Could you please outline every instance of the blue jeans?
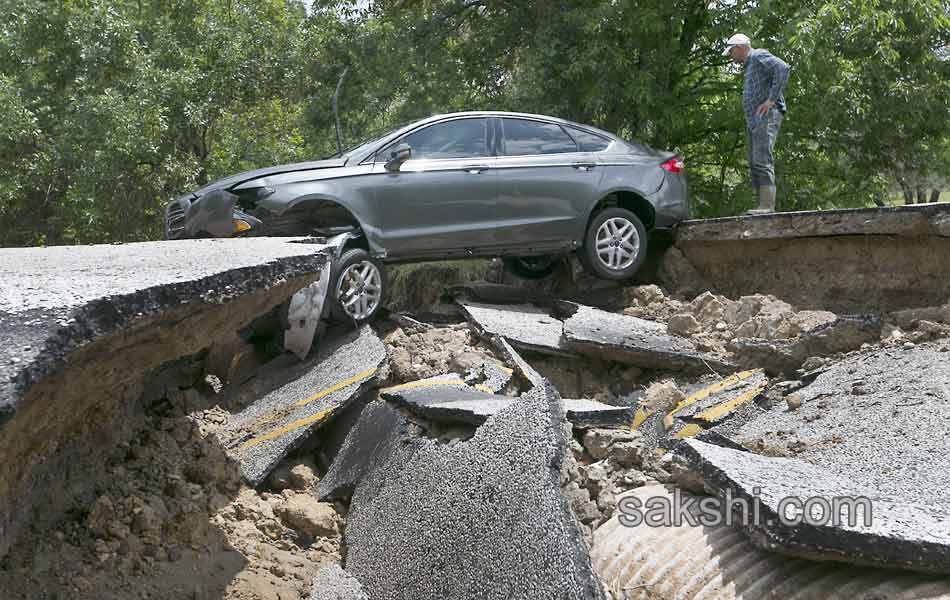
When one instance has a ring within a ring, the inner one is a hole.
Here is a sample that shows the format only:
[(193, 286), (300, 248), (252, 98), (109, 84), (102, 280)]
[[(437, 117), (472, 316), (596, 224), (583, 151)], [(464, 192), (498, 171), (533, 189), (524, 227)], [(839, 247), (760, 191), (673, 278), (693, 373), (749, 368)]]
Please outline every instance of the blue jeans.
[(766, 186), (775, 187), (775, 178), (773, 148), (784, 116), (777, 108), (772, 108), (764, 117), (753, 117), (754, 121), (747, 126), (748, 140), (748, 158), (751, 183), (754, 188)]

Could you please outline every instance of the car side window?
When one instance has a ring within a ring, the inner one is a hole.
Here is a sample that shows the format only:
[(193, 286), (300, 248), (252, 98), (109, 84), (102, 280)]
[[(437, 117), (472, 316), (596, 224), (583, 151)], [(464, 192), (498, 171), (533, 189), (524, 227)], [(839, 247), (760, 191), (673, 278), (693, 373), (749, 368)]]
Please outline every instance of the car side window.
[(577, 143), (581, 151), (586, 152), (598, 152), (607, 148), (611, 141), (598, 135), (581, 130), (576, 128), (570, 127), (569, 132)]
[(504, 146), (504, 155), (511, 156), (551, 154), (577, 152), (577, 146), (572, 138), (557, 124), (534, 121), (524, 119), (502, 118)]
[(413, 159), (441, 159), (485, 157), (490, 156), (487, 141), (487, 118), (475, 118), (473, 119), (459, 119), (432, 125), (416, 131), (396, 141), (378, 154), (381, 160), (387, 160), (392, 150), (402, 143), (406, 143), (411, 147)]

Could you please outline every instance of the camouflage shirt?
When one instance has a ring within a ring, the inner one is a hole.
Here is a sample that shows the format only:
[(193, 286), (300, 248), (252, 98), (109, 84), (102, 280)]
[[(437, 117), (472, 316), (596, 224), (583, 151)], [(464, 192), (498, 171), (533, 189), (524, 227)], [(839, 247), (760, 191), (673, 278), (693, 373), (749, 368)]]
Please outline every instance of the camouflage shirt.
[(748, 126), (752, 130), (762, 118), (755, 116), (755, 109), (767, 100), (775, 101), (775, 108), (784, 114), (787, 110), (783, 92), (789, 76), (790, 66), (764, 49), (752, 49), (744, 65), (744, 85), (742, 103)]

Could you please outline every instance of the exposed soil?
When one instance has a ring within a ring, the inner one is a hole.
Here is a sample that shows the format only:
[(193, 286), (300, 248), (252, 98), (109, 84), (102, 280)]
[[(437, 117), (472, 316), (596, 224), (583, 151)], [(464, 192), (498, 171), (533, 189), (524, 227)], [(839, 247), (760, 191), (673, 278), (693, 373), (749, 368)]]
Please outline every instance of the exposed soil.
[[(347, 506), (318, 502), (314, 489), (320, 475), (314, 446), (286, 460), (259, 490), (247, 487), (218, 443), (215, 432), (227, 419), (220, 382), (196, 369), (196, 361), (178, 361), (153, 374), (141, 399), (131, 440), (104, 454), (100, 477), (82, 483), (92, 494), (78, 494), (62, 517), (40, 519), (0, 563), (0, 586), (6, 599), (226, 598), (236, 600), (298, 600), (308, 597), (313, 576), (323, 561), (341, 562), (345, 551), (341, 546)], [(671, 298), (655, 285), (625, 289), (623, 313), (666, 323), (672, 333), (692, 339), (700, 348), (726, 352), (734, 339), (791, 340), (836, 318), (833, 313), (799, 310), (771, 296), (749, 296), (734, 300), (705, 293), (689, 301)], [(574, 430), (571, 455), (562, 468), (562, 489), (587, 536), (614, 513), (616, 496), (626, 490), (671, 478), (664, 457), (645, 451), (638, 432), (616, 430)], [(564, 398), (589, 398), (621, 406), (640, 402), (673, 405), (690, 385), (708, 384), (713, 376), (687, 381), (672, 373), (661, 373), (603, 360), (525, 355), (534, 367), (557, 387)], [(435, 327), (385, 321), (376, 324), (390, 355), (389, 385), (448, 373), (467, 374), (487, 360), (498, 360), (493, 351), (464, 324)], [(950, 328), (950, 310), (945, 306), (888, 315), (880, 345), (901, 346), (946, 336)], [(819, 368), (839, 360), (839, 356), (809, 358), (804, 368)]]
[(33, 530), (0, 562), (0, 582), (5, 598), (44, 599), (212, 598), (293, 600), (306, 597), (316, 565), (324, 560), (339, 560), (342, 518), (334, 505), (318, 502), (311, 490), (317, 478), (311, 465), (299, 464), (283, 489), (253, 490), (242, 483), (238, 467), (226, 457), (212, 432), (228, 417), (222, 409), (192, 410), (213, 401), (194, 388), (174, 389), (147, 401), (144, 425), (130, 443), (121, 444), (107, 456), (103, 479), (93, 482), (94, 500), (89, 504), (78, 502), (50, 527)]

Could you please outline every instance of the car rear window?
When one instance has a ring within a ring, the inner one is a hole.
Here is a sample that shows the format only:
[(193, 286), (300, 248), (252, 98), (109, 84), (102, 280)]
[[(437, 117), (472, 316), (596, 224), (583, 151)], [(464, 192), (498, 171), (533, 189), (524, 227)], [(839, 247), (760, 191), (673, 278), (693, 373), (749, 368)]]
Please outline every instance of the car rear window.
[(567, 153), (577, 151), (577, 146), (572, 138), (557, 124), (521, 119), (516, 119), (502, 118), (504, 143), (504, 155), (509, 156)]
[(581, 151), (586, 152), (597, 152), (606, 149), (609, 145), (611, 140), (604, 138), (600, 136), (571, 126), (568, 131), (577, 143)]

